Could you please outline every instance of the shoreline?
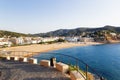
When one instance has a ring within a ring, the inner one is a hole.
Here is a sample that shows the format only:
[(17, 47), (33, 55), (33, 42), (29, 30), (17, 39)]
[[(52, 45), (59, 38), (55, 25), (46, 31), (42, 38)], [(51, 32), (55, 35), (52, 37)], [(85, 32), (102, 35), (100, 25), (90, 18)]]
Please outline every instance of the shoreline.
[[(0, 48), (0, 50), (9, 51), (21, 51), (34, 52), (33, 54), (32, 52), (32, 55), (40, 54), (46, 52), (57, 50), (61, 49), (74, 47), (81, 46), (97, 45), (100, 45), (105, 43), (91, 42), (83, 43), (85, 42), (81, 43), (74, 43), (64, 42), (66, 43), (61, 43), (47, 44), (37, 44), (24, 46), (10, 47), (4, 48)], [(23, 56), (25, 56), (29, 57), (31, 54), (25, 54), (27, 55), (23, 54)], [(16, 53), (16, 55), (18, 54), (20, 53)]]

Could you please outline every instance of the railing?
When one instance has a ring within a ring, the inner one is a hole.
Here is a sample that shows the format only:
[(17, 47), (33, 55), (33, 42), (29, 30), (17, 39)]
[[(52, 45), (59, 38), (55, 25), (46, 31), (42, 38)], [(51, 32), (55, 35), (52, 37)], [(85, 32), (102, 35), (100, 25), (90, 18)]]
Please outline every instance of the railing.
[(89, 72), (88, 71), (92, 72), (93, 74), (90, 75), (94, 75), (95, 80), (97, 79), (98, 80), (104, 80), (104, 79), (101, 75), (96, 72), (98, 71), (96, 71), (83, 61), (75, 57), (68, 55), (57, 53), (43, 53), (45, 54), (41, 54), (38, 56), (34, 56), (34, 58), (41, 59), (48, 59), (49, 60), (53, 57), (55, 57), (57, 60), (57, 62), (62, 62), (67, 64), (71, 66), (72, 65), (76, 66), (72, 68), (76, 69), (76, 70), (82, 75), (85, 80), (89, 80), (88, 76)]
[(0, 51), (0, 56), (5, 56), (3, 57), (8, 56), (14, 57), (12, 56), (25, 57), (33, 57), (38, 59), (39, 61), (43, 59), (48, 59), (49, 60), (53, 57), (55, 57), (57, 60), (57, 62), (62, 62), (67, 64), (79, 72), (85, 80), (91, 80), (89, 76), (91, 73), (92, 77), (94, 75), (95, 80), (105, 80), (100, 74), (99, 75), (97, 71), (96, 71), (83, 61), (75, 57), (69, 55), (57, 53), (47, 53), (41, 54), (38, 56), (39, 55), (35, 56), (34, 54), (38, 54), (40, 52), (35, 52), (21, 51)]

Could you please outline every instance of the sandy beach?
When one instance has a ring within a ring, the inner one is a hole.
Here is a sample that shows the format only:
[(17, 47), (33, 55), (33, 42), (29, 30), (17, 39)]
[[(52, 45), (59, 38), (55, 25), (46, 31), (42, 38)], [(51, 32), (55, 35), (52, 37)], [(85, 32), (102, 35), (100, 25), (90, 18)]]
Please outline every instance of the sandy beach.
[[(0, 50), (9, 51), (23, 51), (36, 52), (33, 54), (44, 52), (53, 51), (51, 50), (56, 50), (64, 48), (68, 48), (78, 46), (82, 46), (95, 45), (103, 44), (101, 43), (91, 42), (87, 43), (71, 43), (65, 42), (67, 43), (61, 43), (47, 44), (37, 44), (24, 46), (10, 47), (4, 48), (0, 48)], [(17, 52), (17, 54), (18, 54), (18, 53)]]

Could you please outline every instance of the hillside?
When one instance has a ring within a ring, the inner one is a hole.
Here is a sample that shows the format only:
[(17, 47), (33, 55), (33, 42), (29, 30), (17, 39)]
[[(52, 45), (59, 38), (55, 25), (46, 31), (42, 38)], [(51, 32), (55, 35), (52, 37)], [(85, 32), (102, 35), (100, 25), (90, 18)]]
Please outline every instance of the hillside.
[(0, 30), (0, 37), (7, 36), (15, 37), (26, 36), (35, 36), (44, 37), (57, 36), (78, 36), (82, 34), (84, 32), (91, 32), (95, 31), (108, 30), (113, 32), (120, 33), (120, 27), (116, 27), (107, 25), (107, 26), (102, 27), (98, 28), (83, 28), (69, 29), (61, 29), (53, 31), (52, 31), (45, 33), (31, 34), (27, 34), (14, 32), (2, 30)]
[(25, 36), (30, 36), (28, 34), (20, 33), (8, 31), (0, 30), (0, 37), (8, 36), (12, 37), (16, 37)]
[(47, 37), (52, 36), (79, 36), (79, 35), (83, 33), (81, 32), (91, 32), (96, 31), (107, 30), (115, 32), (120, 33), (120, 27), (116, 27), (107, 25), (108, 26), (106, 26), (99, 28), (83, 28), (69, 29), (60, 29), (58, 30), (45, 33), (32, 34), (35, 36)]

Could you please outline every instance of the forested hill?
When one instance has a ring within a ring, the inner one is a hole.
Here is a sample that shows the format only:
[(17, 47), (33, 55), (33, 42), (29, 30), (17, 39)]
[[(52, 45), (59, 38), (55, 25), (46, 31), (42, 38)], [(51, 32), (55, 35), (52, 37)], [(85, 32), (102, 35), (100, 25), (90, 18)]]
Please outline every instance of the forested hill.
[(102, 27), (98, 28), (83, 28), (69, 29), (60, 29), (55, 31), (51, 31), (46, 33), (42, 33), (34, 34), (34, 36), (48, 37), (51, 36), (78, 36), (83, 32), (91, 32), (95, 31), (108, 30), (113, 32), (120, 33), (120, 27), (116, 27), (107, 25), (107, 26)]
[(8, 36), (6, 37), (10, 36), (11, 37), (15, 37), (26, 36), (30, 36), (28, 34), (20, 33), (8, 31), (2, 30), (0, 30), (0, 37)]

